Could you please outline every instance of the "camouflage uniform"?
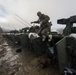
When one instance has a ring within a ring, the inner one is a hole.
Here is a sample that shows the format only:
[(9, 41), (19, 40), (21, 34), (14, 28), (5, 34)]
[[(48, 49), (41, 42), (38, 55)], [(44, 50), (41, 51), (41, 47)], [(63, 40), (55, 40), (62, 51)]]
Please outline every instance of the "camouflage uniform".
[[(51, 23), (48, 21), (50, 20), (49, 16), (45, 15), (40, 12), (37, 12), (40, 13), (40, 16), (37, 16), (40, 18), (36, 21), (32, 22), (33, 23), (39, 23), (40, 24), (40, 28), (38, 32), (39, 35), (47, 35), (51, 30), (50, 31), (51, 27)], [(37, 14), (37, 15), (38, 15), (39, 14)]]

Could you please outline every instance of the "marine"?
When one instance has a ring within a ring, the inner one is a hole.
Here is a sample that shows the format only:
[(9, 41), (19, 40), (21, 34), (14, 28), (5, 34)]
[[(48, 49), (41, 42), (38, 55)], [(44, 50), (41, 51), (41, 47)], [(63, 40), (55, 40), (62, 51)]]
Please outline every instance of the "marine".
[(38, 33), (40, 36), (45, 35), (46, 36), (50, 33), (51, 29), (51, 24), (52, 26), (51, 22), (48, 21), (50, 20), (49, 16), (48, 16), (44, 14), (43, 14), (39, 11), (38, 13), (37, 11), (37, 16), (40, 18), (36, 21), (31, 22), (32, 25), (32, 23), (36, 23), (40, 24), (40, 28), (38, 32)]

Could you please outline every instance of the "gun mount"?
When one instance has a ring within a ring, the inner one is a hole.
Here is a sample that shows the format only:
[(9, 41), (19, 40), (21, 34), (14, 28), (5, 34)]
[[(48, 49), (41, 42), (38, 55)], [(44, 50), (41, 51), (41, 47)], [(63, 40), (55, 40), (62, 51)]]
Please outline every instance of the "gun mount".
[(73, 28), (73, 23), (76, 23), (76, 16), (71, 16), (71, 17), (66, 19), (66, 18), (61, 19), (57, 20), (57, 23), (60, 24), (66, 24), (66, 26), (63, 31), (64, 36), (65, 35), (68, 35), (72, 33), (76, 33), (76, 30), (75, 32), (76, 27)]

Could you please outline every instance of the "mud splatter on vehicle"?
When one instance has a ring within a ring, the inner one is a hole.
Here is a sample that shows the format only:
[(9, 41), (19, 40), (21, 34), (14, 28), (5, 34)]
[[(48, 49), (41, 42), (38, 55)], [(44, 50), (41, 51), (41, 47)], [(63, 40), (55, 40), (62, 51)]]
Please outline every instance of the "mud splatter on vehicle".
[(29, 51), (24, 50), (20, 53), (16, 53), (16, 49), (18, 48), (13, 47), (8, 44), (6, 43), (8, 42), (2, 42), (0, 45), (0, 75), (51, 75), (49, 74), (54, 75), (59, 75), (58, 71), (55, 67), (55, 65), (52, 69), (52, 66), (50, 66), (47, 68), (43, 69), (38, 66), (38, 59), (40, 58), (36, 57), (34, 57), (36, 56)]

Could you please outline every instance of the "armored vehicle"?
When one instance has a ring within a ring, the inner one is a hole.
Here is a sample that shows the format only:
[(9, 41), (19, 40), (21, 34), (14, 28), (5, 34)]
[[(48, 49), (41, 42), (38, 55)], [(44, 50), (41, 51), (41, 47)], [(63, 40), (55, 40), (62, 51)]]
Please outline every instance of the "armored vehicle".
[[(35, 28), (34, 26), (30, 28), (25, 28), (21, 30), (25, 32), (19, 35), (15, 34), (16, 35), (12, 34), (8, 36), (7, 37), (12, 41), (15, 43), (16, 41), (19, 42), (20, 42), (21, 47), (26, 49), (29, 50), (30, 50), (39, 57), (45, 55), (46, 53), (48, 57), (54, 62), (55, 62), (55, 64), (59, 65), (60, 72), (65, 74), (66, 75), (70, 75), (68, 74), (75, 75), (76, 73), (76, 49), (75, 51), (76, 47), (76, 37), (74, 37), (75, 35), (74, 36), (70, 35), (73, 33), (75, 34), (76, 32), (76, 27), (73, 27), (73, 23), (76, 23), (76, 16), (71, 16), (71, 17), (66, 19), (66, 18), (61, 19), (57, 20), (57, 23), (60, 24), (66, 24), (66, 26), (63, 31), (63, 34), (61, 35), (57, 33), (53, 32), (50, 32), (46, 37), (42, 36), (44, 37), (38, 36), (34, 36), (35, 34), (33, 33), (37, 33), (39, 29), (40, 28), (36, 26)], [(31, 34), (29, 38), (29, 36), (30, 32)]]
[(67, 75), (76, 75), (76, 27), (73, 27), (73, 23), (76, 23), (76, 16), (71, 16), (70, 18), (64, 19), (60, 19), (56, 22), (59, 24), (66, 24), (66, 26), (63, 31), (63, 35), (66, 36), (58, 42), (56, 44), (57, 49), (57, 53), (59, 65), (60, 71), (63, 72), (64, 70), (64, 74)]

